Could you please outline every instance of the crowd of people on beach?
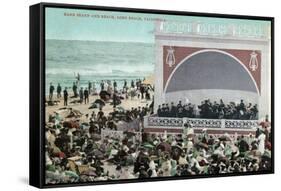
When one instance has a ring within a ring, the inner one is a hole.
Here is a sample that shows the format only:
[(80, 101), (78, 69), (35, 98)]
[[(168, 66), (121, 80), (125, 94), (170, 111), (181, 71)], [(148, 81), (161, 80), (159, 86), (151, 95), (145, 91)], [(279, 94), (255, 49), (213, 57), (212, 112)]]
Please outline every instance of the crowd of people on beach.
[(227, 103), (229, 104), (224, 103), (222, 99), (219, 102), (207, 100), (201, 102), (201, 105), (196, 106), (195, 104), (190, 103), (186, 104), (182, 104), (181, 100), (176, 106), (173, 102), (171, 104), (165, 103), (159, 106), (156, 114), (160, 117), (176, 117), (181, 118), (185, 117), (192, 118), (219, 119), (229, 119), (250, 120), (254, 120), (258, 119), (258, 109), (257, 104), (253, 104), (251, 103), (245, 104), (242, 99), (239, 104), (233, 102)]
[[(131, 133), (138, 132), (143, 128), (143, 117), (147, 115), (151, 109), (147, 103), (144, 107), (133, 107), (129, 110), (118, 110), (118, 108), (113, 108), (113, 111), (106, 115), (103, 111), (103, 107), (100, 107), (97, 113), (93, 110), (91, 113), (83, 114), (79, 111), (73, 108), (69, 107), (56, 111), (53, 115), (49, 115), (46, 127), (46, 166), (47, 170), (46, 173), (47, 177), (46, 181), (49, 183), (53, 183), (70, 182), (74, 181), (73, 176), (75, 176), (75, 181), (83, 181), (83, 177), (90, 177), (82, 173), (96, 173), (101, 176), (102, 164), (101, 160), (96, 159), (97, 152), (101, 152), (95, 147), (101, 143), (101, 135), (103, 130), (110, 130), (114, 131), (122, 129), (122, 131), (126, 131), (126, 129), (132, 131)], [(77, 157), (82, 160), (75, 161), (75, 165), (83, 165), (85, 161), (91, 161), (92, 165), (88, 165), (87, 171), (79, 171), (76, 167), (72, 168), (70, 163), (71, 157)], [(140, 143), (140, 140), (134, 137), (134, 141)], [(110, 144), (110, 150), (117, 145)], [(109, 136), (102, 140), (110, 140)], [(95, 168), (95, 172), (93, 172), (93, 168)], [(106, 155), (107, 152), (101, 155)], [(85, 154), (81, 155), (82, 151)]]
[[(138, 179), (160, 177), (203, 175), (262, 171), (271, 171), (271, 125), (268, 118), (260, 124), (255, 133), (247, 135), (210, 134), (206, 128), (200, 133), (195, 134), (192, 125), (186, 124), (183, 132), (178, 134), (158, 133), (147, 133), (143, 132), (144, 117), (153, 113), (153, 107), (147, 103), (142, 107), (133, 107), (129, 109), (122, 109), (113, 104), (112, 112), (105, 113), (101, 104), (97, 109), (83, 113), (68, 105), (70, 95), (66, 87), (63, 92), (59, 83), (56, 89), (56, 95), (58, 99), (63, 96), (65, 107), (58, 109), (47, 118), (45, 132), (46, 180), (46, 184), (69, 183), (127, 179)], [(177, 105), (173, 103), (160, 105), (156, 113), (160, 117), (193, 117), (206, 118), (257, 119), (257, 106), (250, 104), (246, 105), (242, 99), (239, 105), (234, 103), (225, 104), (222, 100), (218, 103), (207, 100), (197, 107), (199, 112), (195, 113), (196, 107), (192, 104), (182, 104), (181, 100)], [(101, 94), (104, 90), (107, 94), (114, 95), (125, 94), (125, 99), (137, 97), (141, 100), (145, 99), (152, 101), (153, 87), (142, 84), (141, 80), (131, 81), (130, 86), (125, 79), (122, 88), (114, 81), (102, 80), (98, 92), (95, 83), (89, 82), (87, 87), (82, 87), (78, 81), (73, 83), (72, 90), (72, 98), (77, 98), (80, 104), (89, 104), (89, 96)], [(49, 101), (54, 101), (55, 87), (50, 83)], [(114, 96), (108, 97), (114, 101)]]
[[(72, 110), (64, 117), (57, 113), (49, 118), (46, 128), (46, 183), (64, 183), (98, 181), (109, 180), (146, 178), (176, 176), (204, 175), (213, 174), (233, 173), (267, 171), (271, 169), (271, 142), (270, 123), (267, 118), (257, 130), (255, 134), (250, 134), (246, 136), (236, 134), (231, 136), (227, 134), (219, 135), (208, 134), (208, 130), (204, 128), (200, 134), (195, 134), (192, 126), (185, 124), (187, 130), (181, 134), (167, 134), (166, 132), (158, 134), (147, 134), (139, 131), (141, 128), (137, 128), (133, 131), (130, 125), (126, 130), (122, 129), (123, 133), (123, 137), (111, 136), (100, 137), (103, 130), (118, 130), (121, 121), (128, 124), (136, 119), (139, 126), (141, 126), (142, 116), (141, 111), (133, 107), (130, 111), (126, 111), (126, 118), (120, 120), (118, 117), (119, 111), (115, 111), (106, 116), (101, 109), (97, 114), (85, 115), (80, 114)], [(148, 106), (144, 109), (149, 110)]]
[[(113, 84), (111, 80), (101, 80), (100, 85), (99, 83), (100, 87), (99, 92), (96, 87), (96, 82), (90, 82), (89, 80), (87, 87), (85, 87), (81, 86), (79, 90), (79, 86), (80, 81), (76, 80), (78, 81), (73, 82), (72, 88), (73, 96), (70, 98), (79, 98), (79, 101), (82, 105), (83, 101), (85, 105), (89, 103), (89, 96), (92, 95), (97, 95), (105, 92), (107, 94), (113, 97), (116, 94), (124, 94), (127, 100), (130, 96), (133, 100), (136, 96), (138, 99), (142, 99), (151, 100), (152, 98), (153, 87), (151, 85), (147, 84), (143, 84), (143, 80), (140, 79), (132, 80), (129, 86), (128, 83), (126, 79), (125, 79), (123, 83), (123, 87), (119, 90), (118, 87), (117, 81), (113, 80)], [(55, 87), (52, 83), (50, 83), (49, 90), (49, 103), (52, 105), (56, 101), (54, 97), (55, 91), (56, 89), (56, 98), (59, 99), (61, 98), (63, 93), (63, 100), (64, 106), (68, 106), (70, 96), (69, 91), (67, 87), (62, 91), (62, 88), (59, 82), (56, 88)]]

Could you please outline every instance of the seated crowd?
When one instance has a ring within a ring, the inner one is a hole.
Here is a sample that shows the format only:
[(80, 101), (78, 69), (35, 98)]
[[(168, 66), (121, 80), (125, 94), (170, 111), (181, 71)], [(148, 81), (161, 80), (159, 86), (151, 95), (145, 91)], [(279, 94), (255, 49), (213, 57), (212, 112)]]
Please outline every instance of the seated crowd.
[(162, 117), (174, 117), (181, 118), (185, 117), (192, 118), (219, 119), (228, 119), (251, 120), (256, 120), (258, 117), (258, 109), (257, 104), (253, 105), (252, 103), (245, 104), (242, 99), (239, 104), (232, 102), (225, 104), (221, 98), (219, 103), (215, 101), (213, 103), (209, 100), (201, 101), (201, 105), (195, 106), (197, 105), (189, 103), (187, 104), (182, 104), (181, 100), (176, 106), (173, 102), (170, 105), (167, 103), (158, 106), (157, 116)]
[(203, 175), (214, 174), (247, 172), (260, 171), (267, 171), (271, 169), (271, 133), (266, 129), (258, 129), (255, 135), (244, 136), (214, 135), (209, 135), (207, 130), (202, 130), (201, 134), (194, 134), (191, 126), (187, 134), (169, 135), (165, 134), (148, 134), (142, 133), (141, 139), (136, 137), (135, 133), (126, 134), (122, 137), (108, 137), (101, 139), (99, 131), (90, 131), (90, 121), (83, 123), (79, 122), (79, 126), (75, 129), (63, 126), (63, 122), (58, 126), (50, 126), (46, 131), (46, 183), (59, 183), (82, 182), (108, 180), (128, 179), (175, 176), (187, 176), (199, 174)]

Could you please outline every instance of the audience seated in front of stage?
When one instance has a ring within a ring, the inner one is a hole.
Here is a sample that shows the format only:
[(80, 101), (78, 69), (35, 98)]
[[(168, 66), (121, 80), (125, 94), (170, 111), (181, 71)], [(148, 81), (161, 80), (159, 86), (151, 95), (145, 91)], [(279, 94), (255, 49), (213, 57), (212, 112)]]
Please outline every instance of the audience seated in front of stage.
[(239, 104), (233, 102), (227, 103), (229, 104), (224, 103), (222, 98), (219, 103), (215, 101), (211, 102), (210, 100), (206, 100), (202, 101), (200, 105), (196, 106), (197, 105), (189, 103), (187, 104), (182, 104), (181, 100), (176, 106), (173, 102), (170, 104), (166, 103), (158, 106), (157, 115), (160, 117), (174, 117), (181, 118), (185, 117), (192, 118), (219, 119), (228, 119), (251, 120), (256, 120), (258, 116), (258, 111), (257, 104), (253, 105), (252, 103), (245, 104), (242, 99)]

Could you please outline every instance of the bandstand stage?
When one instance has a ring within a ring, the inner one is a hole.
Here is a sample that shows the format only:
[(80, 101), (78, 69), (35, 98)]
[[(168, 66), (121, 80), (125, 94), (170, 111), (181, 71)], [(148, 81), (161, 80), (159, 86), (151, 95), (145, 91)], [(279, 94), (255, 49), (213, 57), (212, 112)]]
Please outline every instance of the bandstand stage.
[(171, 23), (163, 21), (157, 21), (155, 24), (155, 41), (156, 47), (155, 82), (154, 107), (154, 113), (156, 113), (158, 106), (164, 103), (168, 103), (181, 101), (184, 103), (189, 102), (198, 106), (204, 100), (209, 99), (217, 102), (221, 99), (225, 102), (232, 102), (239, 103), (242, 99), (246, 103), (258, 104), (258, 116), (259, 120), (243, 120), (209, 119), (171, 118), (151, 116), (145, 118), (144, 127), (145, 132), (154, 133), (182, 133), (185, 121), (193, 125), (195, 133), (200, 133), (204, 129), (213, 134), (233, 133), (244, 134), (254, 133), (259, 123), (268, 114), (270, 118), (271, 88), (270, 84), (271, 78), (270, 45), (270, 29), (265, 27), (260, 29), (262, 32), (257, 35), (242, 35), (234, 26), (220, 26), (224, 31), (216, 30), (212, 31), (210, 26), (205, 26), (199, 23)]

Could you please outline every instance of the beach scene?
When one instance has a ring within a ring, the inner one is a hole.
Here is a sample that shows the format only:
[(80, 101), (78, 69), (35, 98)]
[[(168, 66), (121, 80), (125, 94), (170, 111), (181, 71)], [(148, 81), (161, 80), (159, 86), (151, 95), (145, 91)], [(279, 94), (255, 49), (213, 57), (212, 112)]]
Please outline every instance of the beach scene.
[[(45, 75), (45, 184), (83, 183), (101, 181), (109, 181), (135, 179), (146, 179), (160, 177), (187, 177), (197, 175), (209, 175), (267, 171), (271, 169), (271, 132), (270, 113), (261, 117), (259, 103), (254, 102), (256, 94), (247, 92), (235, 97), (230, 101), (222, 98), (210, 99), (206, 90), (197, 90), (195, 82), (196, 95), (192, 90), (190, 94), (175, 91), (172, 86), (169, 94), (163, 91), (163, 82), (171, 70), (178, 60), (174, 53), (175, 49), (171, 46), (166, 50), (164, 46), (159, 48), (156, 37), (156, 31), (159, 21), (171, 21), (182, 22), (189, 21), (208, 22), (210, 18), (183, 17), (175, 16), (89, 10), (46, 8)], [(184, 86), (189, 79), (185, 76), (180, 78), (181, 82), (171, 81), (177, 86)], [(228, 23), (223, 19), (214, 19), (214, 25)], [(159, 59), (160, 55), (163, 60), (163, 67), (159, 73)], [(218, 58), (221, 56), (208, 53), (209, 58)], [(246, 99), (242, 96), (254, 95), (252, 99)], [(200, 99), (198, 103), (193, 101), (193, 97)], [(187, 25), (185, 31), (193, 30)], [(198, 91), (205, 96), (197, 96)], [(219, 93), (228, 91), (224, 88)], [(235, 25), (238, 21), (230, 21)], [(175, 28), (167, 27), (168, 31)], [(187, 87), (184, 92), (190, 92)], [(196, 58), (192, 64), (196, 65)]]

